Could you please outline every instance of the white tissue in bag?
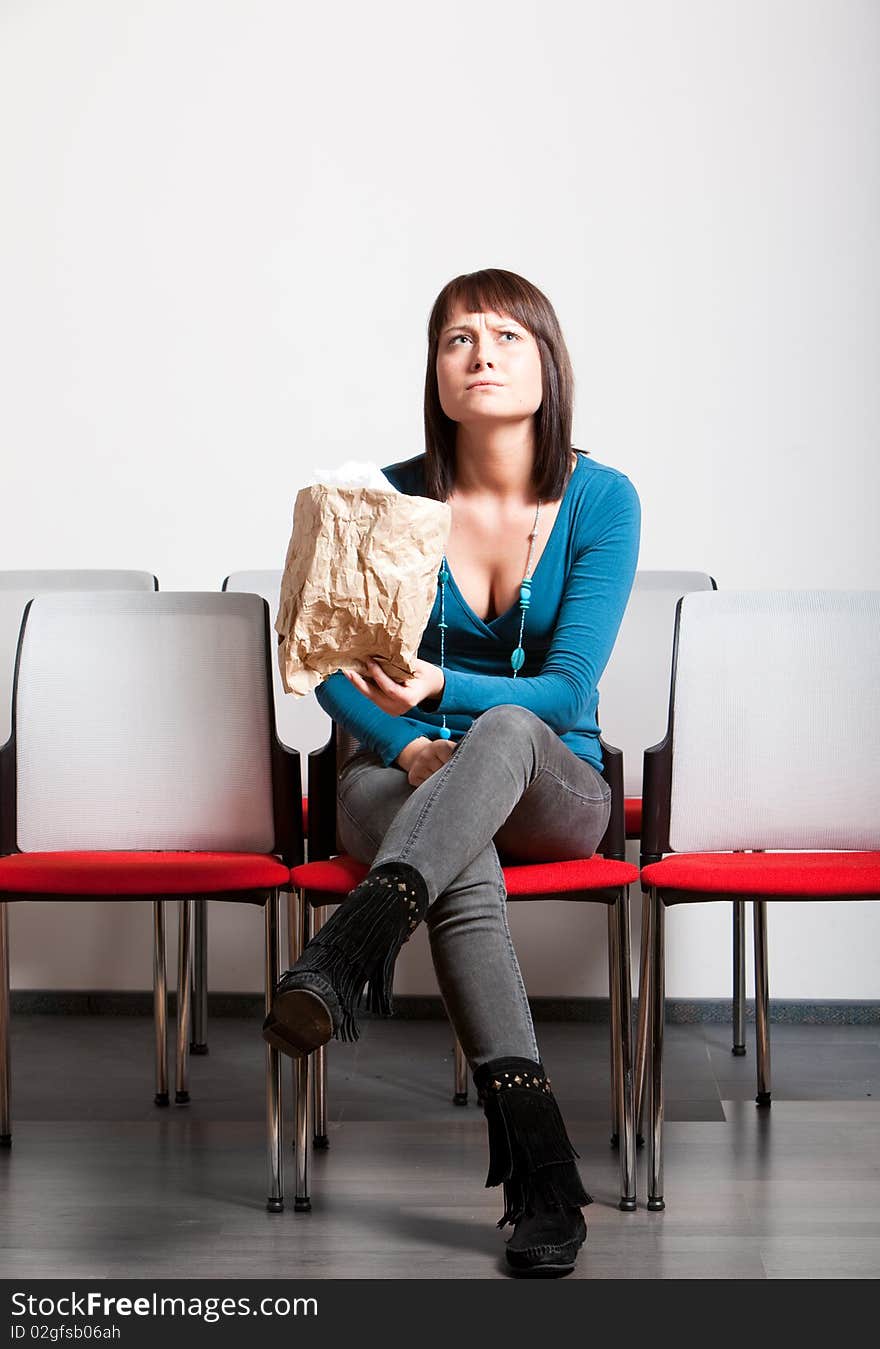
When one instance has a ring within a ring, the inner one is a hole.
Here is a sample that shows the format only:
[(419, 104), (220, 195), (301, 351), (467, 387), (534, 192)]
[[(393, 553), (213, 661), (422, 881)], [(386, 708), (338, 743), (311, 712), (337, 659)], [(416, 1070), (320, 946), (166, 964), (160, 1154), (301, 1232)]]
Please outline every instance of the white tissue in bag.
[(314, 468), (307, 485), (326, 485), (355, 488), (365, 487), (379, 489), (399, 494), (396, 489), (385, 476), (378, 465), (372, 461), (358, 461), (349, 459), (336, 469)]

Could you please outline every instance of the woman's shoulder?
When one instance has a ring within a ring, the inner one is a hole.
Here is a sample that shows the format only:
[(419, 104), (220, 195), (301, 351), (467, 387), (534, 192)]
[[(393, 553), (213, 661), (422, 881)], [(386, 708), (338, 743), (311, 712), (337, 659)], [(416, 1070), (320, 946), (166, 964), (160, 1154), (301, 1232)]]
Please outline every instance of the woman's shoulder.
[(595, 459), (585, 452), (579, 451), (580, 484), (582, 494), (588, 499), (597, 502), (607, 498), (617, 500), (628, 498), (638, 500), (637, 492), (631, 480), (624, 471)]
[(425, 452), (406, 460), (400, 461), (382, 468), (383, 473), (397, 490), (408, 494), (419, 495), (423, 493), (424, 487), (424, 478)]
[(588, 451), (577, 451), (579, 465), (582, 469), (585, 478), (592, 475), (594, 483), (601, 481), (610, 484), (614, 480), (630, 481), (627, 476), (622, 470), (594, 458)]
[(641, 518), (641, 507), (637, 491), (630, 479), (622, 470), (588, 456), (581, 451), (579, 461), (579, 490), (571, 512), (572, 532), (578, 546), (589, 547), (609, 529), (623, 528), (628, 532), (639, 533)]

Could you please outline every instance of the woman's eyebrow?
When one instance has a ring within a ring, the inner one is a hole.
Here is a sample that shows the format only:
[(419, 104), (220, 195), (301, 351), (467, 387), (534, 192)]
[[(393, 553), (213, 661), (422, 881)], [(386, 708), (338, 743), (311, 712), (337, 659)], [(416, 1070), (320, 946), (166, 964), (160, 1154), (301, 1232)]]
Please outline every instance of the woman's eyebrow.
[[(472, 325), (463, 324), (465, 325), (454, 325), (443, 329), (445, 333), (456, 331), (476, 331), (476, 328)], [(488, 325), (496, 330), (499, 328), (514, 327), (522, 327), (515, 320), (509, 319), (494, 325)]]

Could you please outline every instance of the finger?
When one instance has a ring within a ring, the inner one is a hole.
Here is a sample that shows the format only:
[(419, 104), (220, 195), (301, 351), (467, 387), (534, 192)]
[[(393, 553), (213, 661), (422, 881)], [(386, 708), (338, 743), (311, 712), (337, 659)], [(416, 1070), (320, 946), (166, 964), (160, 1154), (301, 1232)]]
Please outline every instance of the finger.
[(369, 695), (370, 690), (363, 678), (356, 671), (345, 671), (347, 678), (362, 692)]
[(372, 659), (367, 659), (367, 665), (370, 676), (381, 689), (386, 693), (392, 694), (399, 691), (399, 685), (386, 674), (378, 663)]

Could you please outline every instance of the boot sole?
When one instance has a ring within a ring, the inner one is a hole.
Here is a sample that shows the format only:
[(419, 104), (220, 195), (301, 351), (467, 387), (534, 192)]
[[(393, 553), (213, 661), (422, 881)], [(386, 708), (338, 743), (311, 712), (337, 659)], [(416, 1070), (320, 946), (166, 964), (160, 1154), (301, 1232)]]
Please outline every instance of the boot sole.
[(575, 1265), (575, 1259), (565, 1263), (547, 1263), (516, 1265), (508, 1256), (508, 1266), (511, 1273), (518, 1277), (532, 1277), (545, 1278), (562, 1277), (573, 1272)]
[(507, 1249), (506, 1258), (510, 1271), (520, 1277), (561, 1277), (571, 1273), (574, 1269), (578, 1253), (586, 1239), (587, 1231), (586, 1226), (582, 1237), (577, 1237), (559, 1248), (558, 1256), (541, 1259), (540, 1254), (531, 1260), (528, 1250), (512, 1252)]
[(293, 1058), (304, 1057), (329, 1041), (333, 1033), (333, 1020), (331, 1012), (325, 1001), (316, 993), (304, 988), (296, 988), (275, 996), (271, 1011), (263, 1023), (262, 1036), (269, 1045)]

